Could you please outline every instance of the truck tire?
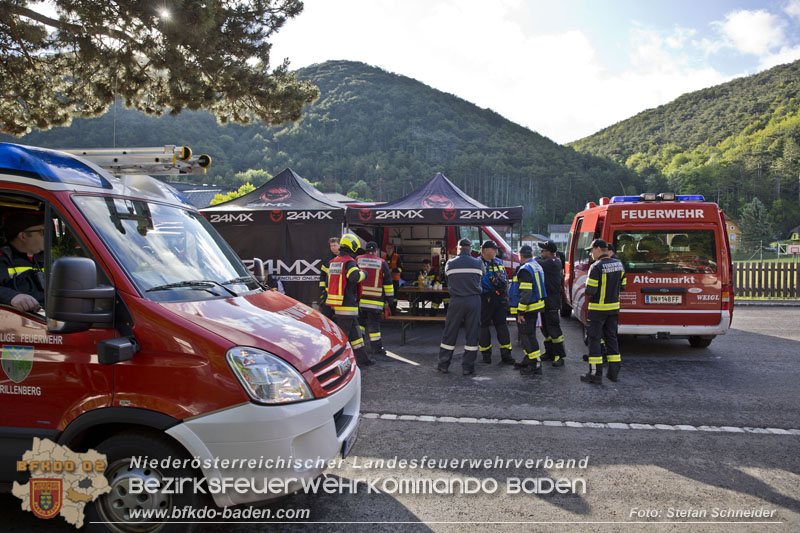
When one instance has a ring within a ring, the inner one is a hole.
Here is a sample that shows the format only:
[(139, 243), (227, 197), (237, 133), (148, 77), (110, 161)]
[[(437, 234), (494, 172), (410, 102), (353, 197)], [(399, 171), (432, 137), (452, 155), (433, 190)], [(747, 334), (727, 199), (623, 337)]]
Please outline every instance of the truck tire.
[(711, 343), (714, 337), (713, 336), (709, 338), (705, 338), (698, 336), (690, 336), (688, 340), (691, 347), (696, 348), (704, 348), (708, 347)]
[[(131, 468), (131, 457), (146, 457), (150, 460), (175, 459), (191, 459), (185, 450), (165, 436), (146, 430), (127, 430), (112, 436), (95, 447), (97, 451), (106, 455), (107, 466), (104, 474), (112, 490), (87, 505), (85, 523), (89, 531), (125, 533), (145, 533), (186, 531), (192, 524), (162, 523), (170, 517), (172, 509), (181, 509), (188, 505), (194, 509), (214, 505), (210, 498), (201, 494), (194, 494), (191, 483), (186, 483), (182, 493), (165, 495), (145, 493), (134, 495), (129, 492), (131, 479), (160, 480), (164, 478), (202, 478), (202, 472), (189, 468)], [(130, 509), (166, 509), (166, 517), (130, 520)]]

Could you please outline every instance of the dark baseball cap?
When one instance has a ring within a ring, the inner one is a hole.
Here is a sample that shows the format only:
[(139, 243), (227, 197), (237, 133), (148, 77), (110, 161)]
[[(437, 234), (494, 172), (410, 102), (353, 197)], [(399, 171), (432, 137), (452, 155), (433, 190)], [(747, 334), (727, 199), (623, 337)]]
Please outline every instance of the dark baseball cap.
[(529, 258), (533, 256), (533, 250), (531, 246), (527, 245), (522, 245), (519, 250), (519, 253), (521, 257)]
[(368, 241), (365, 246), (365, 250), (370, 251), (375, 251), (379, 248), (378, 247), (377, 243), (373, 241)]
[(484, 249), (491, 248), (497, 250), (499, 249), (497, 245), (494, 241), (490, 240), (485, 240), (487, 241), (484, 241), (481, 247), (482, 251)]
[(469, 239), (465, 238), (462, 238), (458, 243), (460, 247), (472, 247), (472, 243)]
[(592, 249), (595, 248), (605, 249), (609, 249), (609, 246), (607, 242), (601, 239), (595, 239), (591, 244), (590, 246), (586, 248), (587, 251)]
[(557, 245), (552, 241), (550, 240), (542, 242), (542, 241), (537, 242), (538, 247), (541, 249), (549, 251), (553, 253), (557, 252)]

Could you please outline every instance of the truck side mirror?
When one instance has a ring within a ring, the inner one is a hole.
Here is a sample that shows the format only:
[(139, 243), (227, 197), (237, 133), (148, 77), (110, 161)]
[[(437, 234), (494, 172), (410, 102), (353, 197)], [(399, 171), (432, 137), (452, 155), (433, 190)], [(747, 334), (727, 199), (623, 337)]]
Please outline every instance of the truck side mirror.
[(258, 258), (253, 258), (253, 272), (254, 276), (258, 282), (262, 284), (266, 284), (267, 279), (265, 273), (264, 265), (262, 260)]
[[(95, 323), (113, 323), (113, 300), (115, 296), (115, 287), (97, 287), (97, 267), (92, 259), (81, 257), (62, 257), (53, 262), (47, 289), (46, 315), (48, 319), (48, 331), (60, 333), (73, 333), (87, 330)], [(109, 300), (108, 311), (95, 311), (95, 300)]]

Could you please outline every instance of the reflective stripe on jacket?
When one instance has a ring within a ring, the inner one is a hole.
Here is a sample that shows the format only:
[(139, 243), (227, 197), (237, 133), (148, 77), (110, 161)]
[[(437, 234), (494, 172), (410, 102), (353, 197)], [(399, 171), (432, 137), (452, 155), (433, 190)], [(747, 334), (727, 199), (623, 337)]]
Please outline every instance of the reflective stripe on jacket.
[(599, 258), (590, 268), (586, 283), (586, 293), (589, 297), (588, 309), (598, 311), (618, 311), (620, 307), (619, 292), (625, 288), (626, 282), (624, 266), (618, 259), (605, 255)]
[(388, 264), (382, 259), (372, 254), (365, 254), (358, 257), (356, 261), (358, 266), (365, 274), (365, 278), (360, 285), (359, 307), (364, 308), (382, 310), (385, 302), (389, 299), (394, 297), (394, 288), (391, 274)]

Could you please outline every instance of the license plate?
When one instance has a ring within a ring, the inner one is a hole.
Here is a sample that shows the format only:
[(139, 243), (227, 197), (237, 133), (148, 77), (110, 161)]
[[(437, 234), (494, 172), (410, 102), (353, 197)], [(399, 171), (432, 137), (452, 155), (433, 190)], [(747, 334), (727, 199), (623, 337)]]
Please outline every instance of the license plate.
[(359, 421), (354, 429), (350, 435), (345, 441), (342, 446), (342, 458), (346, 458), (350, 452), (357, 439), (358, 427)]
[(645, 295), (645, 303), (650, 304), (682, 304), (682, 299), (681, 295)]

